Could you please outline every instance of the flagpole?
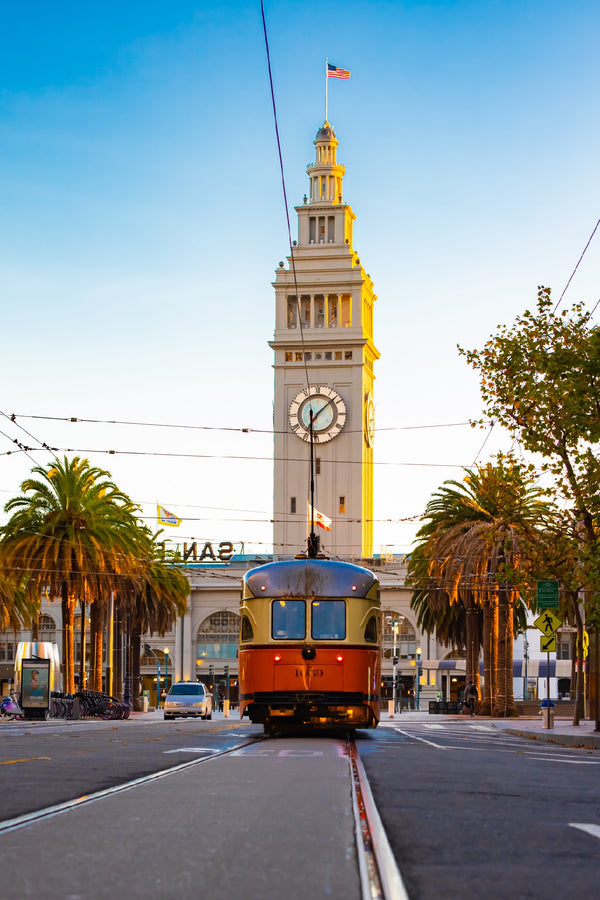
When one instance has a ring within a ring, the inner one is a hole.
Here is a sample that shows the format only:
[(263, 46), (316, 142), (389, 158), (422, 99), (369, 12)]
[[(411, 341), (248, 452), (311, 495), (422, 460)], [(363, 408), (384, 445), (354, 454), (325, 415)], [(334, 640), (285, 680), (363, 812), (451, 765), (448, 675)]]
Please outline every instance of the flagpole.
[(328, 58), (326, 58), (325, 63), (325, 122), (329, 121), (328, 120)]

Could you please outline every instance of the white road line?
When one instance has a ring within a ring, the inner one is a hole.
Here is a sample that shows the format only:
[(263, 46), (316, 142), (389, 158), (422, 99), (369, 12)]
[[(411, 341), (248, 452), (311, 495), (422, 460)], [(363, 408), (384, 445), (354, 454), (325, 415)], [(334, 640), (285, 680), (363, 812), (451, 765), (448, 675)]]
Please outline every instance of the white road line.
[(430, 729), (445, 730), (445, 726), (438, 724), (424, 724), (423, 728), (424, 727)]
[(575, 823), (569, 823), (569, 826), (583, 831), (595, 837), (600, 838), (600, 826), (595, 824)]
[(397, 732), (406, 736), (427, 744), (436, 748), (437, 749), (447, 749), (445, 746), (437, 744), (433, 742), (420, 737), (413, 733), (404, 731), (399, 728), (394, 728)]
[(166, 754), (178, 753), (182, 752), (187, 753), (211, 753), (219, 752), (214, 748), (190, 747), (185, 747), (183, 748), (179, 748), (166, 751), (162, 751)]
[(528, 753), (526, 754), (529, 759), (540, 760), (567, 764), (582, 765), (600, 765), (600, 760), (583, 760), (571, 759), (549, 756), (534, 756)]

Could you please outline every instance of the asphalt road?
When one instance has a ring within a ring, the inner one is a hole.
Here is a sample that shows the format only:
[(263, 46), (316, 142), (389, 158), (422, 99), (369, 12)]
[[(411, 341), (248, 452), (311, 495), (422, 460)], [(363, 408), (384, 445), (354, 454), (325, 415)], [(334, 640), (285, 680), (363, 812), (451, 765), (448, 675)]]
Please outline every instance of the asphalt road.
[[(428, 900), (441, 897), (532, 898), (596, 896), (600, 879), (600, 750), (568, 748), (509, 735), (481, 721), (405, 715), (372, 731), (359, 732), (357, 744), (383, 824), (411, 900)], [(323, 882), (316, 884), (313, 857), (334, 835), (340, 838), (336, 852), (348, 855), (346, 789), (334, 796), (329, 792), (332, 760), (320, 751), (331, 746), (335, 758), (339, 742), (318, 737), (278, 738), (261, 743), (262, 729), (233, 719), (163, 722), (158, 715), (122, 722), (40, 723), (2, 723), (0, 727), (0, 819), (4, 820), (193, 760), (213, 757), (215, 753), (239, 747), (241, 756), (214, 759), (194, 768), (194, 788), (188, 793), (183, 776), (179, 790), (184, 811), (190, 795), (196, 804), (183, 821), (212, 860), (212, 873), (227, 869), (232, 900), (245, 882), (237, 846), (247, 861), (257, 848), (255, 835), (269, 836), (264, 852), (278, 872), (277, 896), (293, 897), (291, 872), (299, 858), (309, 878), (302, 897), (346, 896), (323, 860)], [(123, 822), (137, 822), (127, 844), (127, 858), (155, 841), (156, 822), (176, 776), (168, 776), (160, 792), (139, 793), (141, 815), (123, 814)], [(54, 852), (63, 853), (77, 837), (66, 833), (74, 813), (63, 814), (59, 831), (52, 827), (49, 839)], [(106, 834), (111, 822), (90, 812), (85, 835)], [(295, 837), (288, 871), (282, 849), (290, 827)], [(215, 884), (204, 884), (203, 897), (220, 897)], [(44, 878), (36, 882), (34, 871), (31, 897), (40, 889), (44, 895)], [(173, 837), (166, 820), (161, 825), (167, 844)], [(181, 893), (164, 886), (163, 896), (187, 896)], [(227, 859), (215, 855), (217, 846), (227, 847)], [(287, 754), (290, 739), (300, 763)], [(265, 884), (254, 883), (262, 900)], [(244, 766), (226, 761), (245, 757)], [(1, 836), (0, 856), (7, 846)], [(291, 794), (285, 796), (291, 774)], [(253, 900), (247, 889), (241, 895)]]
[(237, 718), (215, 718), (211, 721), (179, 719), (166, 723), (159, 713), (122, 721), (90, 721), (70, 722), (60, 721), (32, 722), (16, 721), (0, 723), (0, 819), (4, 820), (114, 786), (179, 764), (190, 759), (238, 746), (247, 741), (262, 738), (262, 727), (240, 722)]
[[(557, 746), (507, 735), (480, 720), (463, 722), (449, 719), (434, 723), (423, 718), (402, 717), (358, 738), (358, 747), (384, 825), (411, 900), (427, 900), (440, 897), (535, 898), (597, 896), (600, 882), (600, 751)], [(586, 831), (573, 825), (590, 827)]]
[[(195, 748), (181, 735), (179, 756), (187, 757), (185, 766), (165, 776), (147, 779), (133, 787), (87, 800), (61, 813), (56, 812), (16, 828), (6, 825), (0, 830), (1, 888), (3, 900), (101, 900), (105, 898), (195, 900), (200, 896), (215, 900), (279, 900), (283, 894), (288, 900), (362, 899), (345, 741), (324, 736), (308, 740), (291, 737), (253, 743), (236, 738), (245, 745), (227, 755), (211, 755), (207, 738), (227, 740), (227, 732), (210, 731), (202, 725), (202, 747), (197, 732)], [(118, 766), (123, 744), (106, 749), (106, 734), (96, 729), (96, 740)], [(33, 738), (36, 744), (52, 740), (38, 731)]]

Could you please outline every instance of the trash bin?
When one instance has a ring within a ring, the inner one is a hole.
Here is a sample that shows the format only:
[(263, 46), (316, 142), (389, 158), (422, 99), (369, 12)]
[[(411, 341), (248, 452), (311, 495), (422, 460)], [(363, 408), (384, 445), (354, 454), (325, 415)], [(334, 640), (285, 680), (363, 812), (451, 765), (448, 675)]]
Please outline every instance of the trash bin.
[(440, 710), (440, 705), (439, 701), (429, 701), (429, 714), (439, 714)]
[(543, 707), (541, 710), (542, 716), (542, 722), (543, 728), (547, 728), (551, 729), (554, 728), (554, 708)]

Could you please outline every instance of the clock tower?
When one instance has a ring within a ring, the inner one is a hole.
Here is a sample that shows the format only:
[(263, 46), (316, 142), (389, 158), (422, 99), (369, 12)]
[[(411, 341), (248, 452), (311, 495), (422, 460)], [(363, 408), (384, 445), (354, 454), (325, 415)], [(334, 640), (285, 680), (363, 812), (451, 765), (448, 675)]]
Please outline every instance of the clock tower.
[(308, 505), (310, 497), (310, 420), (312, 412), (314, 441), (314, 507), (331, 522), (331, 530), (315, 527), (326, 555), (362, 559), (373, 554), (373, 521), (374, 362), (380, 356), (373, 342), (373, 306), (376, 298), (371, 279), (362, 266), (352, 242), (352, 227), (355, 215), (343, 199), (344, 168), (336, 159), (338, 141), (330, 124), (326, 121), (315, 135), (316, 161), (308, 165), (309, 191), (296, 211), (298, 215), (298, 240), (293, 242), (292, 255), (279, 264), (274, 284), (276, 296), (275, 333), (270, 345), (274, 352), (274, 557), (289, 557), (305, 550), (309, 530)]

